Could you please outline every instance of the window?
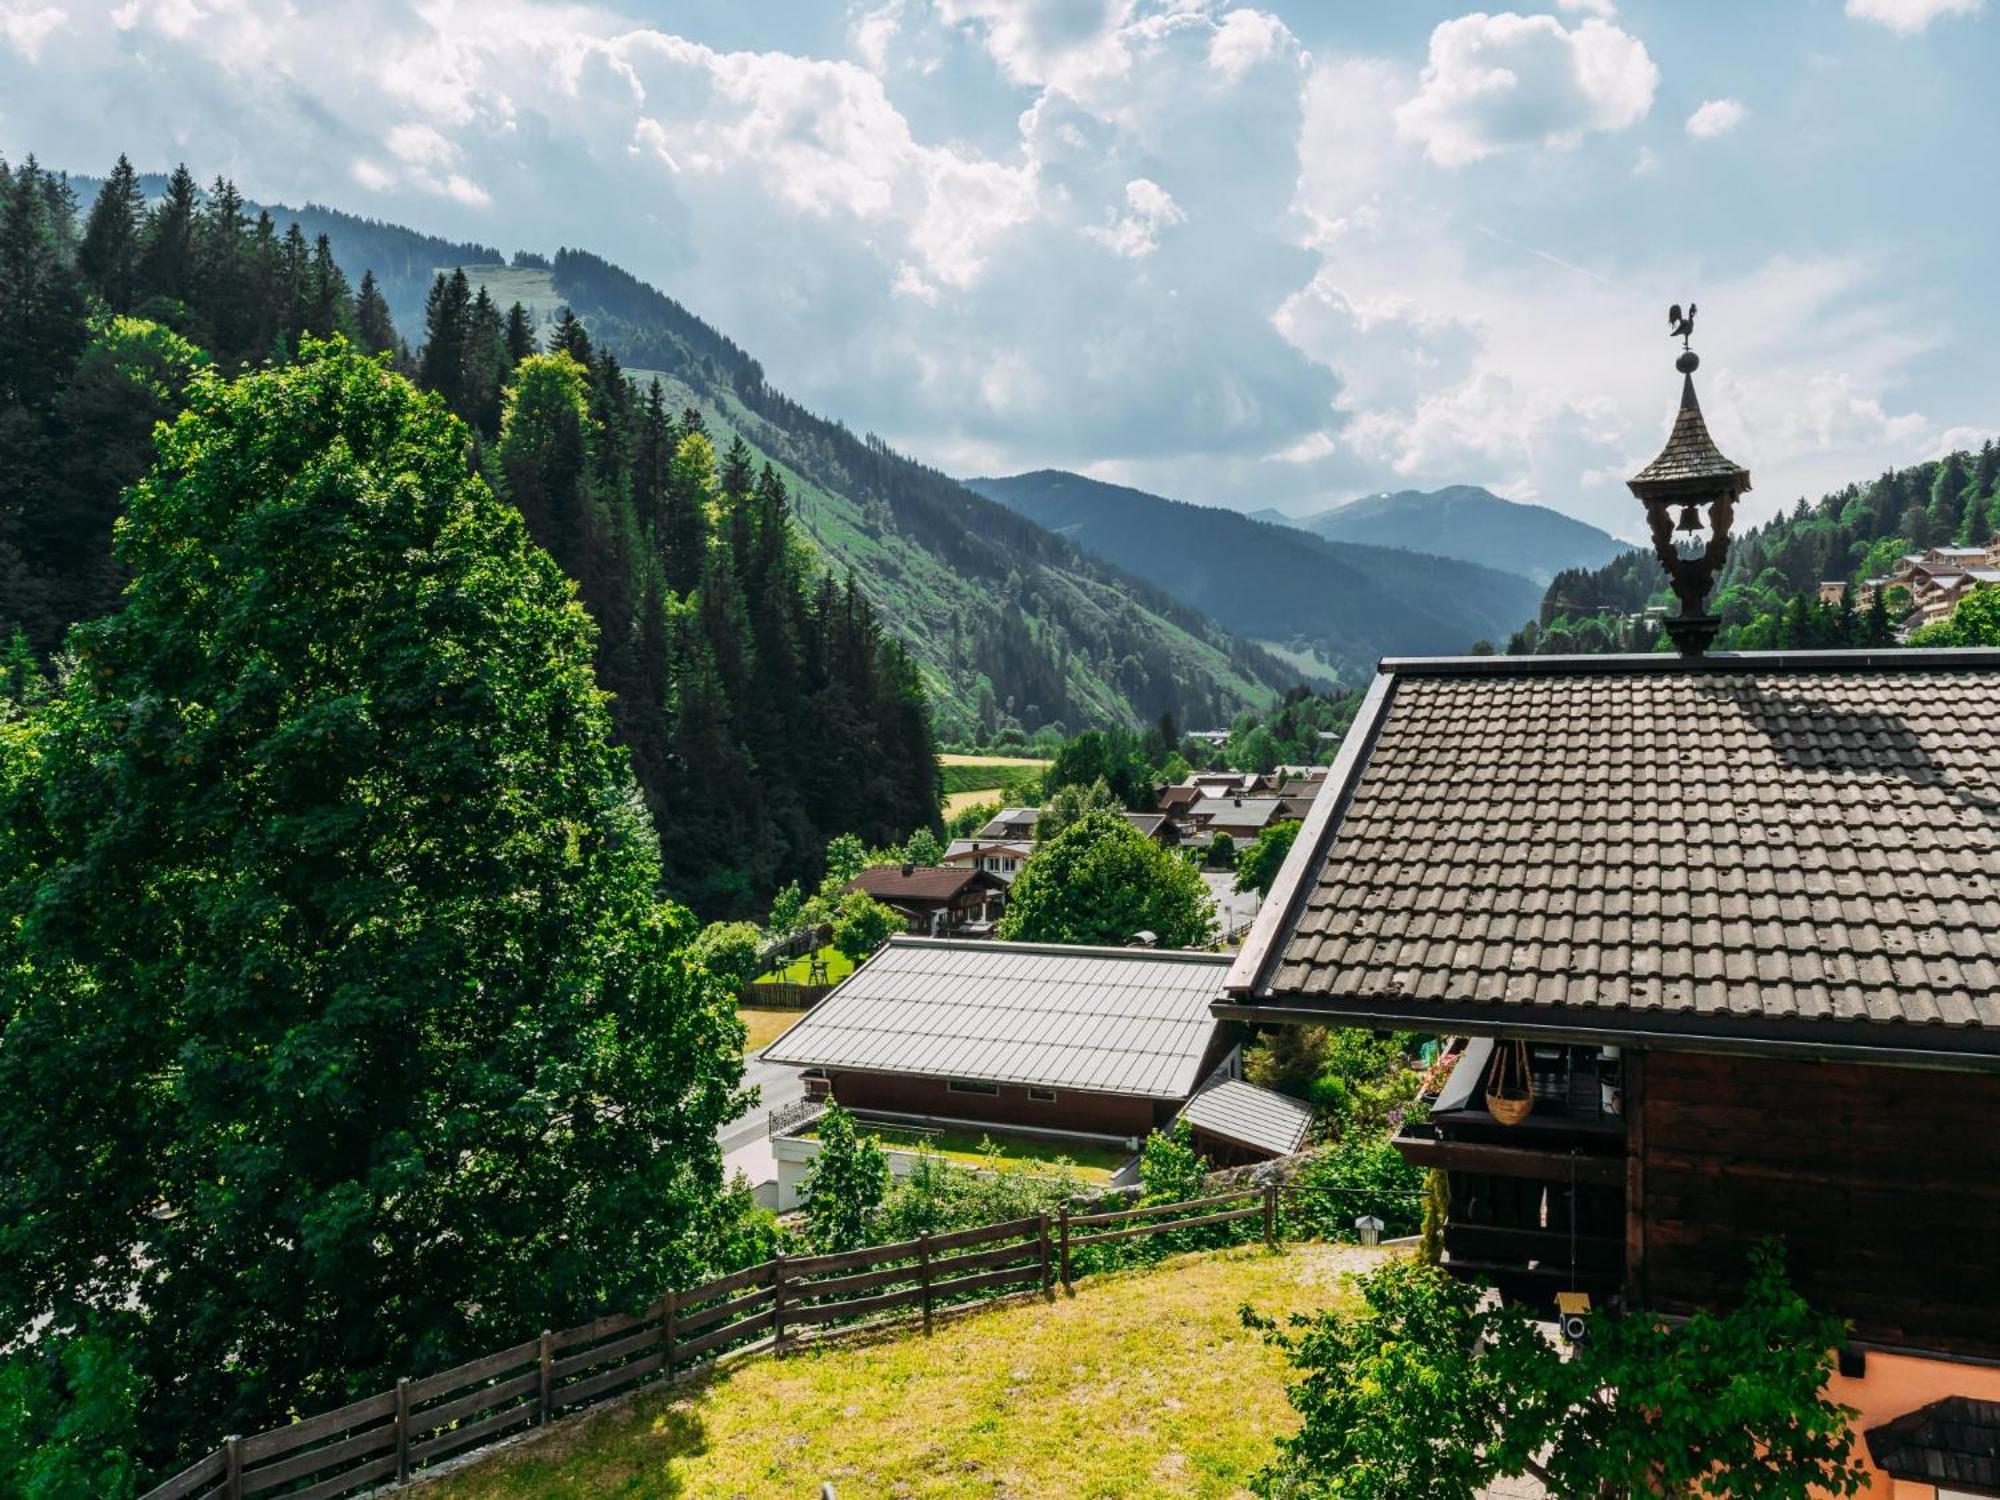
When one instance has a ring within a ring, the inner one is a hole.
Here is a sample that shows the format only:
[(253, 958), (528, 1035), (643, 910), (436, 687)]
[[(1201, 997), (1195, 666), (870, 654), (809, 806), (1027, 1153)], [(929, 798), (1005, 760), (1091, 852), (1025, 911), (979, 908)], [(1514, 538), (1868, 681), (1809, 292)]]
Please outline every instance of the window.
[(949, 1093), (987, 1096), (997, 1096), (999, 1092), (998, 1085), (986, 1082), (954, 1079), (947, 1082), (947, 1089)]
[(1056, 1092), (1053, 1088), (1029, 1087), (1028, 1092), (1029, 1100), (1039, 1102), (1055, 1102), (1057, 1098)]

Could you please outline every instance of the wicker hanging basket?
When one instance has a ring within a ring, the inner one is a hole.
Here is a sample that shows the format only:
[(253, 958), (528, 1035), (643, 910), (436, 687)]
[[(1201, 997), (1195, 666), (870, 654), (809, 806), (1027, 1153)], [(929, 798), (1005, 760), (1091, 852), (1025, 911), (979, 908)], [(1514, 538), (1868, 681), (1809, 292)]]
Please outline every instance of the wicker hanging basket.
[(1485, 1100), (1489, 1114), (1502, 1125), (1518, 1125), (1531, 1113), (1534, 1099), (1528, 1049), (1524, 1041), (1502, 1042), (1498, 1044), (1487, 1077)]

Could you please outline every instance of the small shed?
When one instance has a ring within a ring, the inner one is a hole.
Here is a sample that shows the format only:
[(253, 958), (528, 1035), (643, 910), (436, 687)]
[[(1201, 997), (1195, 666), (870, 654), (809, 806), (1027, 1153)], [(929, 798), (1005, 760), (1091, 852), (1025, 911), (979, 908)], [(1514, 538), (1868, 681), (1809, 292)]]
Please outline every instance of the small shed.
[(1190, 1125), (1198, 1147), (1217, 1166), (1238, 1165), (1292, 1154), (1303, 1148), (1311, 1122), (1311, 1108), (1296, 1100), (1238, 1079), (1224, 1078), (1211, 1083), (1191, 1098), (1178, 1117)]

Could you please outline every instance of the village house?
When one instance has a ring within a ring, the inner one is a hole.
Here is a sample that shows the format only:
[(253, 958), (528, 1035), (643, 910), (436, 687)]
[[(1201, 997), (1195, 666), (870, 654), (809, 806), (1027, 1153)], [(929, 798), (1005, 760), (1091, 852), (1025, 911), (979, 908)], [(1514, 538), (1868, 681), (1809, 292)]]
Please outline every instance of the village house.
[(940, 860), (943, 865), (978, 869), (993, 875), (1010, 886), (1033, 852), (1033, 845), (1031, 841), (999, 842), (971, 838), (952, 840)]
[(1544, 1306), (1559, 1292), (1588, 1292), (1596, 1307), (1686, 1313), (1727, 1303), (1756, 1241), (1777, 1236), (1802, 1294), (1851, 1324), (1831, 1395), (1856, 1410), (1876, 1496), (1996, 1494), (2000, 1486), (1968, 1482), (2000, 1393), (2000, 743), (2000, 652), (1703, 654), (1717, 622), (1700, 609), (1727, 542), (1730, 511), (1749, 478), (1709, 441), (1689, 377), (1669, 448), (1633, 482), (1683, 607), (1667, 624), (1682, 656), (1395, 660), (1383, 663), (1321, 797), (1231, 973), (1217, 1014), (1234, 1021), (1409, 1028), (1470, 1039), (1424, 1125), (1406, 1126), (1395, 1143), (1409, 1161), (1447, 1174), (1446, 1264)]
[(905, 917), (910, 932), (925, 935), (982, 934), (989, 931), (1004, 910), (1008, 882), (986, 870), (963, 866), (917, 866), (907, 863), (866, 868), (842, 889), (862, 891)]
[(1035, 836), (1035, 829), (1041, 813), (1038, 807), (1005, 808), (980, 829), (975, 837), (988, 841), (1031, 843)]
[[(1908, 594), (1912, 610), (1899, 629), (1905, 636), (1919, 627), (1949, 619), (1961, 601), (1976, 588), (2000, 585), (2000, 532), (1986, 546), (1934, 547), (1901, 558), (1893, 574), (1865, 579), (1856, 595), (1856, 609), (1870, 608), (1877, 591), (1900, 588)], [(1821, 598), (1827, 598), (1828, 583), (1821, 583)]]
[[(764, 1061), (807, 1069), (818, 1091), (871, 1122), (909, 1130), (959, 1130), (1063, 1141), (1135, 1154), (1146, 1135), (1182, 1114), (1200, 1089), (1229, 1081), (1238, 1070), (1237, 1027), (1217, 1021), (1210, 1008), (1228, 968), (1228, 956), (1205, 953), (993, 942), (958, 942), (895, 937), (761, 1054)], [(1189, 1120), (1237, 1159), (1258, 1159), (1296, 1147), (1295, 1106), (1243, 1084)], [(790, 1206), (814, 1147), (777, 1142), (781, 1206)]]

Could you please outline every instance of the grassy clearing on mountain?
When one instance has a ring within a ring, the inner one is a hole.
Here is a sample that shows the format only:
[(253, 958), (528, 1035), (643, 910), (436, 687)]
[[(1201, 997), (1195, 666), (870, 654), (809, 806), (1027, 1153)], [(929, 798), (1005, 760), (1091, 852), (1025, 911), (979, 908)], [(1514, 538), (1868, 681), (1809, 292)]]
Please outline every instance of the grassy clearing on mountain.
[(1268, 1315), (1316, 1309), (1342, 1295), (1341, 1275), (1370, 1265), (1383, 1252), (1302, 1244), (1274, 1255), (1258, 1247), (1185, 1256), (1158, 1267), (1080, 1283), (1075, 1298), (1019, 1301), (943, 1322), (928, 1340), (917, 1331), (866, 1343), (831, 1344), (780, 1359), (752, 1358), (699, 1385), (645, 1391), (628, 1404), (552, 1429), (546, 1438), (491, 1458), (437, 1484), (434, 1500), (525, 1500), (529, 1497), (802, 1497), (830, 1480), (842, 1497), (1235, 1496), (1296, 1420), (1285, 1398), (1282, 1356), (1240, 1325), (1236, 1309), (1246, 1301)]

